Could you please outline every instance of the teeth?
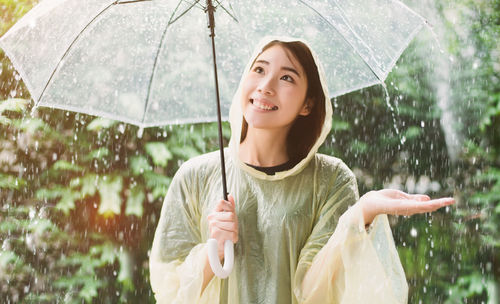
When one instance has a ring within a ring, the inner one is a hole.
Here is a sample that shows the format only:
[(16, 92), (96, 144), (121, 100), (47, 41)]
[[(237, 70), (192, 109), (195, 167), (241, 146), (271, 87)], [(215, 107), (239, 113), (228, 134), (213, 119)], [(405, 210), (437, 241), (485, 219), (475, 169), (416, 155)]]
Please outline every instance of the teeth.
[(277, 110), (278, 107), (277, 106), (271, 107), (261, 103), (259, 101), (253, 100), (252, 99), (252, 103), (259, 108), (265, 110), (269, 111), (270, 110)]

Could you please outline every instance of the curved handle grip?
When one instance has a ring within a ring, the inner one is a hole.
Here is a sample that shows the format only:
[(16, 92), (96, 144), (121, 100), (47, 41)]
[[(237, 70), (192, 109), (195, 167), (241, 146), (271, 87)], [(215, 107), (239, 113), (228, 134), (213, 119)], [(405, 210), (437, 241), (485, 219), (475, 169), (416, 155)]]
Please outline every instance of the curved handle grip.
[(215, 275), (222, 279), (227, 278), (231, 272), (233, 267), (234, 261), (234, 250), (232, 241), (226, 240), (224, 244), (224, 265), (222, 268), (218, 255), (218, 247), (217, 240), (212, 238), (213, 239), (208, 239), (207, 244), (207, 249), (208, 257), (211, 268)]

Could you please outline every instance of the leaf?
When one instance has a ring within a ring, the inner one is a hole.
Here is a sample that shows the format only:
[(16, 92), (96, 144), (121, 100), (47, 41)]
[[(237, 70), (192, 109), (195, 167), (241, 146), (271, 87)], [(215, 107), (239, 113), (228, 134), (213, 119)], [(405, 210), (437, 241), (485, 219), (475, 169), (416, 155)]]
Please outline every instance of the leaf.
[(85, 279), (83, 288), (79, 291), (79, 296), (83, 298), (88, 302), (92, 302), (93, 298), (97, 297), (98, 293), (98, 289), (102, 283), (98, 280), (96, 280), (91, 276), (87, 276)]
[(194, 157), (200, 155), (200, 152), (195, 149), (194, 147), (187, 145), (183, 146), (175, 146), (171, 148), (171, 150), (173, 154), (178, 156), (183, 159), (189, 159)]
[(10, 251), (6, 251), (2, 250), (1, 252), (0, 250), (0, 269), (5, 269), (8, 264), (15, 264), (18, 260), (19, 262), (19, 258), (14, 252)]
[(117, 123), (117, 121), (99, 117), (91, 121), (87, 126), (87, 130), (92, 131), (98, 131), (102, 129), (106, 129), (111, 127)]
[(136, 156), (131, 159), (130, 164), (131, 169), (133, 174), (137, 176), (152, 170), (152, 168), (147, 159), (143, 156)]
[(148, 154), (152, 157), (153, 161), (154, 164), (159, 166), (164, 167), (167, 165), (168, 160), (171, 160), (173, 157), (172, 153), (169, 151), (166, 144), (161, 142), (152, 142), (147, 144), (146, 143), (145, 149)]
[(17, 98), (12, 98), (0, 102), (0, 116), (5, 111), (11, 111), (21, 113), (25, 111), (26, 107), (29, 103), (29, 100), (25, 99)]
[(99, 178), (97, 175), (93, 174), (88, 174), (81, 179), (82, 185), (81, 192), (83, 196), (91, 195), (91, 196), (95, 194), (96, 192)]
[(15, 177), (7, 174), (0, 173), (0, 188), (11, 189), (18, 189), (22, 186), (26, 185), (26, 181), (24, 179)]
[(57, 226), (52, 223), (49, 219), (41, 218), (42, 219), (37, 219), (33, 221), (30, 221), (28, 228), (35, 233), (35, 234), (40, 235), (46, 231), (57, 231), (59, 230)]
[(82, 171), (83, 169), (82, 167), (64, 160), (60, 160), (58, 161), (52, 165), (52, 169), (56, 170), (75, 171)]
[(155, 200), (161, 197), (165, 197), (168, 190), (168, 186), (155, 186), (152, 191), (153, 199)]
[(131, 268), (131, 264), (132, 264), (128, 253), (124, 251), (121, 251), (118, 255), (119, 262), (120, 266), (120, 270), (117, 279), (123, 286), (125, 290), (133, 290), (132, 273)]
[(414, 126), (410, 126), (406, 131), (405, 129), (404, 135), (408, 140), (414, 139), (418, 137), (423, 133), (423, 129), (419, 127)]
[(142, 205), (145, 198), (144, 190), (142, 188), (138, 187), (134, 187), (129, 190), (130, 193), (127, 199), (126, 206), (125, 214), (128, 215), (135, 215), (139, 217), (143, 216), (143, 207)]
[(69, 211), (75, 208), (75, 200), (76, 200), (81, 198), (81, 194), (79, 192), (75, 192), (70, 189), (63, 189), (66, 191), (64, 191), (62, 196), (58, 203), (56, 205), (56, 209), (60, 210), (66, 215), (68, 215)]
[(104, 147), (91, 151), (88, 155), (87, 154), (84, 158), (84, 160), (88, 161), (94, 159), (101, 159), (105, 157), (109, 156), (110, 152), (108, 148)]
[(157, 186), (167, 186), (170, 184), (171, 178), (168, 177), (157, 173), (149, 171), (151, 172), (147, 172), (143, 175), (146, 182), (147, 187), (153, 188)]
[(351, 149), (359, 153), (364, 153), (368, 151), (369, 147), (369, 145), (365, 142), (357, 140), (356, 140), (351, 143)]
[(114, 246), (110, 244), (105, 244), (99, 247), (101, 247), (101, 254), (100, 259), (103, 263), (103, 265), (112, 265), (114, 262), (117, 256), (116, 251), (117, 253), (117, 248)]
[(40, 188), (36, 193), (36, 198), (40, 200), (48, 200), (57, 198), (63, 196), (67, 189), (64, 188), (60, 186), (56, 186), (56, 187), (50, 189), (48, 188)]
[(98, 213), (105, 216), (111, 216), (114, 214), (120, 214), (121, 212), (122, 199), (121, 198), (120, 193), (122, 189), (122, 178), (119, 176), (103, 176), (99, 181), (99, 193), (101, 198)]
[(46, 131), (46, 132), (50, 131), (50, 127), (42, 120), (37, 118), (24, 118), (26, 119), (19, 120), (15, 120), (13, 124), (18, 128), (28, 133), (33, 134), (37, 131), (40, 130)]
[(350, 124), (348, 122), (337, 120), (333, 119), (335, 120), (332, 120), (332, 130), (337, 131), (344, 131), (349, 129), (350, 128)]

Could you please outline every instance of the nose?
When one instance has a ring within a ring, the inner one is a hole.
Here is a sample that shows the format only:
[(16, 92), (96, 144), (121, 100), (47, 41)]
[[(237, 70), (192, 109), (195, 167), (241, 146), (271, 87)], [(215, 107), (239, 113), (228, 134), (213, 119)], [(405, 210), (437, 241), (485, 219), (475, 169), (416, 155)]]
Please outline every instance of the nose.
[(274, 94), (274, 81), (272, 77), (270, 77), (272, 76), (262, 77), (258, 85), (257, 89), (259, 93), (266, 95), (270, 95)]

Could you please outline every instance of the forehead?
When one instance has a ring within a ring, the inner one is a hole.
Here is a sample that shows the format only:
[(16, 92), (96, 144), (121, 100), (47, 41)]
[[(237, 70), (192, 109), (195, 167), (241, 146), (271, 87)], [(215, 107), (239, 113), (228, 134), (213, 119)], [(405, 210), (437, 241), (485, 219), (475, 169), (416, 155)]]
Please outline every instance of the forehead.
[(272, 65), (277, 65), (280, 67), (286, 66), (293, 67), (301, 74), (303, 74), (303, 69), (297, 58), (292, 54), (292, 52), (280, 45), (273, 45), (258, 55), (255, 61), (264, 60), (268, 62)]

